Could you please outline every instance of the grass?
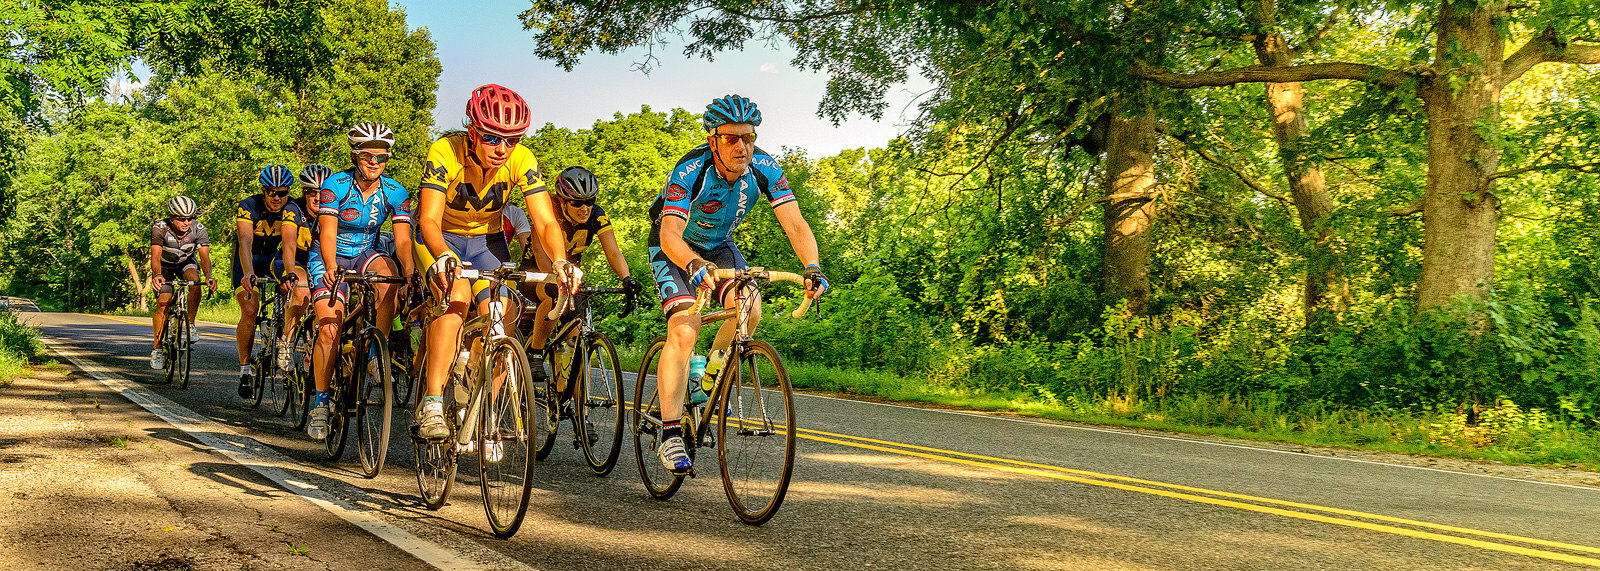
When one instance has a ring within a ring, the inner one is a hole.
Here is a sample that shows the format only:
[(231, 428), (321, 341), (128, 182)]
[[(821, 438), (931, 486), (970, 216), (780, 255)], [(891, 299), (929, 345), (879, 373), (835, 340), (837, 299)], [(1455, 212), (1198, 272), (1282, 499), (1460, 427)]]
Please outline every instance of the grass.
[(0, 387), (9, 386), (29, 365), (45, 363), (45, 348), (38, 336), (37, 331), (20, 323), (15, 313), (0, 310)]

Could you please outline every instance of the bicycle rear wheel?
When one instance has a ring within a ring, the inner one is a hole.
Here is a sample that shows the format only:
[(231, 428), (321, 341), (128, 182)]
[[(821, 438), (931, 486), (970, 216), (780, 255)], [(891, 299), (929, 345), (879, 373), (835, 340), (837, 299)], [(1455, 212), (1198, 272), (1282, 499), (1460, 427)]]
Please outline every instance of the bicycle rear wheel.
[(409, 403), (420, 372), (414, 361), (414, 357), (422, 334), (421, 327), (407, 322), (404, 327), (393, 332), (389, 342), (391, 376), (394, 388), (393, 399), (396, 405), (403, 406)]
[(584, 344), (581, 358), (576, 361), (579, 368), (574, 396), (576, 407), (574, 422), (582, 449), (591, 469), (599, 476), (608, 475), (614, 467), (619, 455), (624, 423), (624, 401), (620, 364), (615, 348), (610, 339), (602, 334), (597, 333)]
[(175, 322), (183, 319), (174, 317), (169, 310), (162, 336), (161, 347), (165, 359), (164, 363), (165, 383), (171, 384), (176, 377), (178, 370), (177, 360), (179, 351), (176, 341), (178, 333)]
[(527, 356), (521, 344), (513, 338), (495, 340), (488, 349), (483, 378), (487, 386), (481, 387), (481, 405), (475, 434), (483, 501), (492, 531), (497, 538), (506, 539), (515, 534), (524, 518), (530, 494), (533, 463), (529, 438), (534, 435), (529, 427), (538, 425), (529, 421), (539, 418), (541, 406), (529, 388), (531, 378)]
[(782, 361), (773, 347), (764, 341), (751, 340), (739, 351), (738, 368), (722, 378), (730, 385), (721, 390), (724, 413), (717, 415), (717, 450), (722, 481), (730, 503), (738, 517), (747, 524), (760, 525), (772, 517), (780, 506), (789, 485), (795, 452), (795, 419), (792, 388)]
[[(430, 510), (438, 510), (444, 505), (452, 487), (457, 468), (456, 445), (454, 439), (432, 441), (424, 440), (417, 435), (414, 423), (410, 431), (413, 445), (415, 468), (421, 498), (424, 506)], [(443, 391), (444, 409), (449, 432), (453, 435), (463, 428), (457, 426), (455, 410), (462, 404), (454, 401), (454, 385), (462, 381), (458, 378), (452, 378)], [(423, 396), (422, 391), (417, 391), (413, 405), (419, 409)]]
[(341, 456), (344, 449), (347, 431), (346, 412), (348, 406), (345, 387), (349, 380), (342, 370), (336, 352), (333, 372), (330, 384), (330, 398), (329, 431), (325, 442), (325, 451), (329, 459), (336, 460)]
[[(629, 406), (636, 458), (642, 481), (652, 497), (663, 500), (672, 497), (682, 485), (684, 477), (672, 475), (660, 462), (656, 452), (661, 440), (661, 405), (656, 386), (656, 372), (659, 367), (660, 355), (665, 345), (664, 337), (653, 342), (644, 354), (634, 388), (635, 399)], [(689, 452), (693, 454), (694, 449), (691, 445)]]
[(355, 401), (356, 443), (363, 470), (363, 475), (368, 478), (375, 478), (385, 462), (390, 435), (393, 412), (393, 384), (390, 373), (390, 361), (384, 337), (370, 328), (358, 341), (356, 349), (356, 388)]

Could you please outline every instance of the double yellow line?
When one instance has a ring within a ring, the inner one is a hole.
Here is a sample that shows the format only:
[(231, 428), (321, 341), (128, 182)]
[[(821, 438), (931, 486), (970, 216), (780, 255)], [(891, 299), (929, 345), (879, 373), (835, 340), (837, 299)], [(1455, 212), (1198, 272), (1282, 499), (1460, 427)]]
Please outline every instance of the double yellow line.
[[(99, 317), (124, 323), (146, 326), (152, 325), (147, 322), (120, 316), (92, 314), (78, 314), (88, 316)], [(234, 340), (236, 336), (219, 334), (201, 331), (201, 335), (211, 337)]]
[(1580, 553), (1600, 554), (1600, 548), (1557, 542), (1296, 502), (1286, 501), (1027, 462), (806, 429), (796, 432), (799, 438), (882, 452), (1078, 483), (1324, 523), (1578, 564), (1600, 567), (1600, 559), (1590, 557), (1480, 539), (1485, 538)]

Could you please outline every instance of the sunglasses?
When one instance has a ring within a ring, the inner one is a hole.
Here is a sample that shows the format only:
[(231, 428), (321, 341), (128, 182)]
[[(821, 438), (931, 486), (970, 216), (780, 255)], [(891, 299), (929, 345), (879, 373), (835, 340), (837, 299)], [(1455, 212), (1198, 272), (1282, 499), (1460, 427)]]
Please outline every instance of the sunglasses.
[(588, 200), (569, 200), (568, 203), (571, 206), (575, 208), (589, 207), (594, 206), (596, 202), (593, 198)]
[(273, 198), (285, 198), (289, 196), (289, 191), (286, 190), (282, 191), (277, 191), (267, 192), (266, 196)]
[(517, 145), (523, 137), (518, 136), (514, 137), (504, 137), (487, 133), (480, 133), (480, 140), (483, 144), (492, 146), (499, 145), (503, 143), (513, 146)]
[(385, 164), (393, 154), (387, 152), (377, 153), (362, 151), (354, 153), (358, 160), (361, 160), (378, 164)]
[(195, 220), (195, 217), (172, 217), (171, 220), (178, 222), (189, 222)]
[(748, 144), (753, 145), (757, 138), (757, 134), (753, 132), (741, 135), (731, 134), (717, 134), (713, 136), (724, 145), (732, 145), (742, 140), (744, 142)]

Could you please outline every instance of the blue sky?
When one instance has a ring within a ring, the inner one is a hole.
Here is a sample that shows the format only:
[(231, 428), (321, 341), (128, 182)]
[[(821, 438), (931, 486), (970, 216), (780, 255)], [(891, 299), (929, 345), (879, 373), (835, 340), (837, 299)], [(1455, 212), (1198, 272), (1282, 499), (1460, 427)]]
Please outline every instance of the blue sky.
[(785, 45), (774, 49), (754, 41), (743, 51), (720, 54), (715, 62), (684, 58), (681, 42), (656, 52), (658, 64), (648, 76), (631, 68), (648, 53), (642, 49), (615, 56), (591, 53), (570, 73), (532, 55), (535, 45), (531, 31), (523, 31), (517, 15), (530, 6), (529, 0), (485, 0), (468, 3), (445, 0), (391, 0), (406, 10), (408, 26), (429, 28), (443, 67), (434, 114), (436, 127), (460, 126), (465, 102), (472, 89), (486, 83), (498, 83), (514, 89), (531, 103), (535, 127), (548, 123), (571, 129), (588, 128), (597, 120), (610, 120), (615, 112), (634, 112), (644, 104), (659, 112), (679, 107), (698, 112), (712, 99), (732, 92), (747, 96), (761, 107), (764, 121), (760, 129), (763, 146), (774, 151), (786, 146), (803, 148), (814, 159), (857, 147), (880, 147), (900, 133), (915, 108), (907, 106), (929, 85), (917, 77), (908, 85), (891, 89), (888, 107), (881, 122), (855, 116), (836, 128), (815, 114), (824, 92), (827, 75), (789, 66), (794, 52)]

